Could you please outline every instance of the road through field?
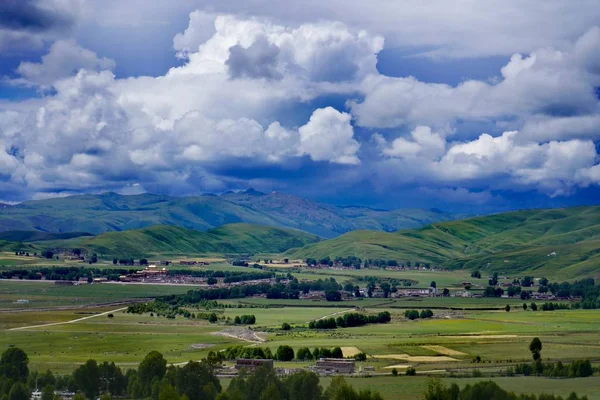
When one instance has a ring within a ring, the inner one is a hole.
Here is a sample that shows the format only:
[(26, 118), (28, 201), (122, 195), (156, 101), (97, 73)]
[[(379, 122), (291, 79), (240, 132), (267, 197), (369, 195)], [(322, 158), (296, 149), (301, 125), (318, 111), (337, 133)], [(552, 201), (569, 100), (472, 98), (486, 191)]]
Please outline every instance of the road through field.
[[(328, 314), (317, 319), (317, 320), (321, 320), (335, 316), (341, 314), (343, 314), (354, 311), (355, 309), (356, 308), (352, 308), (342, 311), (336, 312), (329, 314)], [(306, 323), (312, 322), (310, 321), (306, 321)]]
[(84, 317), (69, 321), (63, 322), (52, 323), (37, 325), (27, 326), (8, 329), (8, 331), (16, 331), (44, 327), (55, 326), (80, 322), (89, 319), (121, 311), (126, 309), (126, 307), (121, 308), (105, 312)]

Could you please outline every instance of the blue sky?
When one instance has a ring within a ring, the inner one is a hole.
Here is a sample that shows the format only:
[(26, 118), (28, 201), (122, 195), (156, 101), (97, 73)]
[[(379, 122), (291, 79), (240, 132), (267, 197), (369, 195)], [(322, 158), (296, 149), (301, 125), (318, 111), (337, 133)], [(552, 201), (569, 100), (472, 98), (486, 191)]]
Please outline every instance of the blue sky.
[(494, 0), (484, 5), (474, 0), (456, 3), (437, 0), (424, 4), (416, 0), (362, 2), (334, 0), (307, 0), (290, 5), (268, 0), (179, 1), (53, 0), (7, 0), (1, 4), (0, 34), (0, 201), (10, 202), (103, 191), (189, 195), (248, 189), (283, 191), (334, 204), (358, 204), (381, 208), (426, 207), (481, 213), (532, 207), (554, 207), (597, 203), (600, 178), (600, 12), (595, 1), (583, 0), (576, 5), (562, 0), (536, 1)]

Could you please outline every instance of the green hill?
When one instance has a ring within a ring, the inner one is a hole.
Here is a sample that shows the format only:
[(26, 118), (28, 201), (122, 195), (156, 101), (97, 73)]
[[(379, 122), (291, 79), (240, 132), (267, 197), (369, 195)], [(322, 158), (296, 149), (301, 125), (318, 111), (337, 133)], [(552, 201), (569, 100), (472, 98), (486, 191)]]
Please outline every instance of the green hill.
[(56, 240), (69, 239), (82, 236), (93, 236), (92, 234), (83, 232), (75, 232), (55, 233), (36, 231), (5, 231), (0, 233), (0, 241), (21, 242), (31, 242), (51, 240)]
[(83, 237), (67, 240), (35, 243), (46, 248), (64, 249), (75, 248), (83, 248), (89, 253), (96, 253), (105, 257), (130, 257), (137, 258), (160, 254), (164, 255), (171, 254), (187, 255), (200, 254), (238, 254), (279, 253), (294, 247), (300, 247), (320, 240), (317, 236), (294, 230), (247, 224), (242, 223), (228, 225), (202, 232), (179, 227), (159, 225), (141, 229), (121, 232), (108, 232), (92, 237)]
[(311, 201), (296, 196), (274, 192), (267, 194), (252, 190), (239, 193), (228, 193), (220, 196), (210, 195), (187, 197), (173, 197), (150, 194), (125, 196), (114, 193), (107, 193), (99, 195), (86, 195), (31, 201), (0, 209), (0, 231), (38, 231), (55, 233), (70, 232), (88, 232), (95, 234), (112, 231), (122, 231), (158, 225), (169, 225), (204, 231), (227, 224), (241, 222), (302, 230), (328, 239), (356, 229), (368, 229), (386, 231), (420, 227), (432, 222), (454, 219), (455, 215), (436, 210), (404, 209), (390, 211), (369, 209), (364, 207), (338, 207)]
[(600, 206), (561, 209), (520, 211), (448, 222), (435, 223), (420, 229), (390, 233), (367, 231), (354, 231), (336, 238), (309, 245), (297, 250), (286, 252), (292, 258), (316, 258), (354, 255), (361, 258), (378, 258), (427, 263), (453, 268), (478, 269), (510, 273), (529, 272), (566, 277), (595, 276), (600, 274)]

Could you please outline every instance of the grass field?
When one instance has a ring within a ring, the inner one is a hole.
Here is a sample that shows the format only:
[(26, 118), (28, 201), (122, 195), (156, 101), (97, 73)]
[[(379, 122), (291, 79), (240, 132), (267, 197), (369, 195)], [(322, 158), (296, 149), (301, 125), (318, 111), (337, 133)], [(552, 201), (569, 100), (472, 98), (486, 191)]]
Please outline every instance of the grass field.
[[(61, 306), (82, 306), (92, 304), (116, 302), (142, 298), (147, 298), (170, 294), (184, 293), (193, 288), (188, 286), (137, 285), (111, 284), (97, 284), (73, 286), (65, 286), (57, 285), (52, 282), (38, 281), (6, 281), (0, 281), (0, 309), (12, 309), (16, 310), (54, 307)], [(16, 304), (15, 302), (21, 299), (29, 300), (29, 304)]]
[[(373, 378), (347, 378), (358, 388), (376, 388), (388, 399), (418, 399), (431, 376), (440, 376), (445, 383), (456, 382), (460, 385), (474, 382), (472, 371), (477, 368), (487, 379), (493, 379), (508, 390), (527, 392), (545, 391), (565, 395), (573, 390), (592, 399), (600, 399), (598, 378), (556, 380), (543, 378), (498, 377), (510, 365), (531, 360), (528, 344), (534, 336), (543, 341), (542, 357), (546, 360), (561, 360), (590, 359), (596, 367), (600, 364), (600, 344), (598, 340), (600, 313), (592, 310), (522, 311), (522, 301), (496, 298), (437, 298), (367, 299), (338, 302), (299, 300), (270, 300), (262, 298), (235, 299), (219, 301), (230, 307), (213, 310), (221, 316), (232, 319), (239, 315), (252, 314), (256, 315), (256, 324), (252, 327), (265, 342), (250, 343), (239, 338), (216, 334), (229, 327), (223, 323), (211, 324), (204, 320), (170, 319), (123, 313), (121, 305), (100, 306), (105, 304), (186, 292), (194, 287), (183, 286), (106, 284), (62, 286), (42, 281), (0, 281), (0, 350), (15, 345), (28, 352), (32, 369), (67, 373), (91, 357), (99, 361), (114, 361), (125, 369), (136, 366), (148, 351), (159, 350), (172, 364), (202, 359), (211, 350), (219, 350), (234, 344), (265, 346), (275, 352), (278, 346), (286, 344), (297, 350), (301, 347), (342, 347), (347, 353), (366, 352), (368, 360), (357, 364), (376, 367)], [(361, 327), (319, 331), (305, 329), (309, 321), (355, 311), (357, 306), (361, 312), (374, 313), (386, 310), (392, 314), (392, 323), (374, 324)], [(464, 272), (376, 271), (393, 277), (404, 276), (424, 284), (436, 279), (439, 285), (457, 286), (466, 278)], [(409, 321), (402, 316), (406, 308), (434, 309), (434, 319)], [(358, 279), (363, 271), (334, 270), (315, 274), (322, 278), (333, 276), (341, 283), (346, 279)], [(415, 377), (394, 377), (389, 374), (394, 366), (402, 373), (409, 365), (418, 371)], [(193, 269), (214, 269), (249, 270), (218, 262), (206, 267), (185, 267)], [(313, 364), (309, 362), (276, 363), (281, 367), (300, 368)], [(289, 322), (294, 329), (285, 332), (280, 329), (282, 322)], [(19, 299), (29, 299), (29, 305), (14, 304)], [(113, 311), (114, 318), (97, 314)], [(509, 313), (503, 309), (506, 304), (513, 306)], [(473, 362), (478, 355), (482, 363)], [(322, 378), (323, 383), (328, 384), (329, 378)]]

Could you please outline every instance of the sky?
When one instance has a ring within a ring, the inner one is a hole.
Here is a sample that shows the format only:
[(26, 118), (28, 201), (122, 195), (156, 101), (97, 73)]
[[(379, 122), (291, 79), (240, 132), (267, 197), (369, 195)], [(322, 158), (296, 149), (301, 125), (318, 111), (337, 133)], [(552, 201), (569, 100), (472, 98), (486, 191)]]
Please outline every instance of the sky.
[(291, 3), (271, 0), (179, 0), (0, 0), (0, 201), (10, 203), (85, 193), (119, 192), (123, 194), (156, 193), (180, 196), (254, 188), (264, 192), (281, 191), (332, 204), (391, 208), (414, 207), (480, 213), (526, 208), (557, 207), (599, 203), (600, 193), (600, 8), (597, 0), (486, 0), (405, 0), (305, 0)]

